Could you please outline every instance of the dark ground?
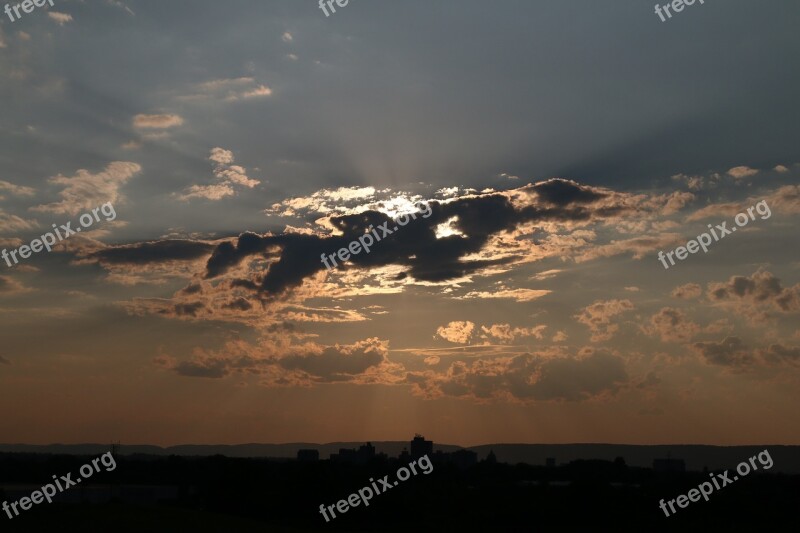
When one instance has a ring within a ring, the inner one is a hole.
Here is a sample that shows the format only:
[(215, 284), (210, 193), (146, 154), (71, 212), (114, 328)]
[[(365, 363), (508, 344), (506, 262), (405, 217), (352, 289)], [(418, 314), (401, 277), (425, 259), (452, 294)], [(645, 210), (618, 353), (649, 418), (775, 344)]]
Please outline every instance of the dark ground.
[[(4, 531), (158, 532), (339, 531), (357, 532), (436, 531), (542, 532), (555, 531), (795, 531), (800, 498), (800, 476), (755, 472), (711, 494), (709, 503), (701, 499), (667, 519), (657, 505), (660, 499), (673, 499), (709, 479), (708, 472), (657, 473), (650, 469), (625, 467), (624, 462), (580, 461), (553, 468), (535, 466), (480, 463), (463, 471), (451, 465), (435, 464), (432, 474), (414, 476), (371, 500), (368, 508), (361, 505), (327, 524), (319, 512), (319, 504), (331, 505), (388, 474), (391, 481), (402, 464), (395, 460), (377, 459), (366, 465), (335, 464), (328, 461), (309, 463), (253, 459), (120, 456), (115, 471), (98, 473), (90, 480), (98, 493), (118, 496), (105, 503), (42, 503), (10, 521), (5, 513), (0, 514)], [(50, 483), (53, 475), (74, 472), (93, 457), (14, 454), (0, 454), (0, 486)], [(126, 486), (171, 486), (177, 495), (168, 501), (139, 503), (119, 500)], [(79, 502), (81, 486), (70, 488), (70, 497)], [(10, 498), (0, 491), (0, 503)]]

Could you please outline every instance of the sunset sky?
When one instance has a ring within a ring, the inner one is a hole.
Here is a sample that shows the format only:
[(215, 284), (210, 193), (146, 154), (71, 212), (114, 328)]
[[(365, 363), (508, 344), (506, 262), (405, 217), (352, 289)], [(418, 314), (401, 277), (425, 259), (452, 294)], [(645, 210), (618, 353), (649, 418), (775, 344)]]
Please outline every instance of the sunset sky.
[[(662, 23), (648, 2), (354, 0), (327, 18), (315, 1), (57, 0), (14, 21), (0, 18), (0, 250), (12, 250), (109, 202), (116, 214), (11, 267), (0, 259), (0, 443), (121, 443), (156, 445), (409, 440), (416, 431), (437, 442), (467, 445), (500, 442), (568, 443), (800, 444), (800, 255), (797, 228), (800, 221), (800, 37), (797, 1), (707, 0)], [(431, 216), (418, 218), (329, 273), (320, 261), (377, 225), (414, 210), (416, 201), (430, 206)], [(666, 269), (657, 257), (734, 217), (761, 202), (761, 209), (735, 232)]]

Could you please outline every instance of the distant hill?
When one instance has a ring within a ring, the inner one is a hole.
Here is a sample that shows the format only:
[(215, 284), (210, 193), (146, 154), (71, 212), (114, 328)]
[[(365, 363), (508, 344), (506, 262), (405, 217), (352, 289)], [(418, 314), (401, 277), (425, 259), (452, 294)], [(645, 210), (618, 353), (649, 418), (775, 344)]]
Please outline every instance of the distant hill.
[(557, 465), (579, 459), (599, 459), (612, 461), (617, 457), (623, 457), (627, 465), (652, 468), (654, 459), (669, 457), (684, 460), (687, 470), (702, 470), (705, 466), (711, 470), (733, 469), (741, 462), (767, 449), (774, 462), (771, 472), (800, 473), (800, 446), (782, 446), (778, 445), (748, 446), (671, 445), (574, 444), (494, 444), (469, 448), (478, 453), (479, 458), (484, 458), (492, 449), (500, 462), (544, 465), (547, 457), (555, 458)]
[[(484, 459), (492, 449), (500, 462), (544, 465), (546, 458), (555, 458), (557, 465), (580, 459), (598, 459), (612, 461), (617, 457), (623, 457), (629, 466), (652, 468), (653, 459), (670, 457), (684, 460), (688, 470), (701, 470), (706, 467), (712, 470), (734, 469), (737, 465), (767, 448), (774, 462), (772, 472), (800, 473), (800, 446), (763, 445), (759, 446), (660, 445), (581, 444), (491, 444), (467, 448), (478, 453), (479, 459)], [(341, 448), (357, 448), (365, 442), (337, 442), (324, 444), (308, 443), (217, 445), (183, 445), (167, 447), (144, 445), (122, 445), (120, 453), (124, 455), (138, 454), (160, 456), (176, 455), (185, 456), (201, 456), (220, 455), (245, 458), (295, 458), (298, 449), (318, 449), (322, 459), (326, 459)], [(0, 452), (79, 455), (99, 455), (108, 451), (109, 446), (100, 444), (46, 445), (0, 444)], [(409, 441), (387, 441), (383, 442), (372, 442), (378, 452), (397, 457), (403, 449), (409, 447)], [(462, 448), (458, 446), (434, 443), (434, 449), (449, 453)]]

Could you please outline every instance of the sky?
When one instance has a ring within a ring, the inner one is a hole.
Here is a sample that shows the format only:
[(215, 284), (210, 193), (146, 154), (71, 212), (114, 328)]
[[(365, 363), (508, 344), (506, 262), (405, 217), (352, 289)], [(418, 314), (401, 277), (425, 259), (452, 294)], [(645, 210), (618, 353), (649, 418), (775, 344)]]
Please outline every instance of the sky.
[[(800, 84), (798, 2), (706, 1), (661, 22), (650, 3), (638, 1), (352, 1), (327, 16), (314, 1), (56, 0), (15, 20), (0, 12), (0, 252), (0, 443), (110, 443), (162, 445), (407, 440), (416, 432), (443, 443), (800, 444), (800, 256), (795, 228), (800, 220)], [(335, 255), (370, 234), (371, 250)], [(50, 232), (51, 251), (31, 243)]]

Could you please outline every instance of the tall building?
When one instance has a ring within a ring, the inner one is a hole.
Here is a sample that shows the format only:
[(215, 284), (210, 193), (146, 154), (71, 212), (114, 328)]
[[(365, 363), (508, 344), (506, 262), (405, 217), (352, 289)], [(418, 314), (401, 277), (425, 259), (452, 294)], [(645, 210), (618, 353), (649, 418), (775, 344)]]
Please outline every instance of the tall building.
[(410, 444), (410, 452), (412, 459), (417, 459), (427, 455), (432, 455), (433, 451), (433, 441), (425, 440), (423, 436), (417, 433)]

